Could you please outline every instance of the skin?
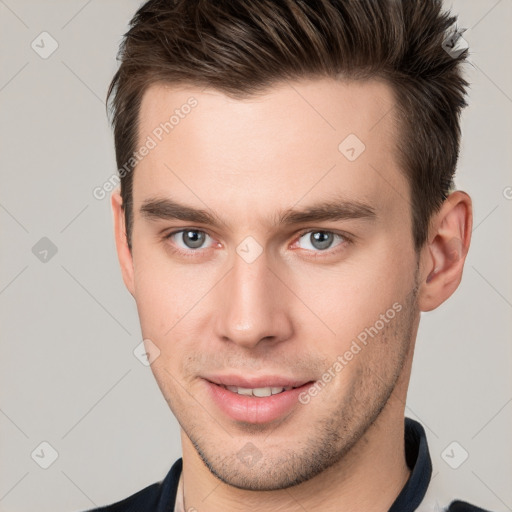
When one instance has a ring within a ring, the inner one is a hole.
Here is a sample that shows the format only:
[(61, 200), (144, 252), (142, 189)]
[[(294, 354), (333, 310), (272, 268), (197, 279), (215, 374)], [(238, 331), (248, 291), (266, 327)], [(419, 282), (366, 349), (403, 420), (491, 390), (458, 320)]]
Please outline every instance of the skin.
[[(124, 282), (136, 301), (144, 339), (150, 339), (160, 353), (151, 366), (158, 385), (181, 426), (185, 509), (216, 511), (388, 510), (410, 475), (404, 456), (404, 409), (420, 312), (435, 309), (455, 291), (461, 278), (472, 226), (471, 198), (462, 191), (453, 192), (431, 220), (428, 239), (419, 253), (414, 250), (409, 185), (398, 165), (394, 145), (399, 134), (390, 110), (395, 103), (391, 88), (383, 82), (340, 82), (325, 78), (278, 84), (252, 99), (235, 100), (216, 90), (154, 85), (145, 92), (140, 113), (140, 142), (192, 95), (199, 103), (137, 166), (134, 174), (132, 251), (128, 250), (120, 192), (112, 193), (116, 244)], [(244, 376), (275, 375), (317, 381), (362, 331), (371, 326), (397, 302), (402, 308), (307, 405), (298, 404), (287, 417), (265, 424), (240, 423), (225, 415), (206, 395), (204, 375), (231, 373)], [(306, 222), (291, 226), (277, 225), (273, 221), (282, 210), (303, 208), (335, 197), (365, 203), (375, 210), (375, 218)], [(145, 200), (168, 197), (194, 208), (210, 210), (226, 224), (220, 226), (169, 219), (150, 219), (139, 211)], [(337, 148), (349, 134), (355, 134), (367, 147), (352, 163)], [(261, 245), (262, 253), (250, 264), (236, 253), (237, 246), (250, 235)], [(181, 235), (164, 237), (186, 227), (208, 234), (201, 248), (188, 248)], [(236, 455), (250, 441), (262, 457), (249, 468)], [(312, 244), (310, 235), (319, 230), (336, 233), (326, 250)]]

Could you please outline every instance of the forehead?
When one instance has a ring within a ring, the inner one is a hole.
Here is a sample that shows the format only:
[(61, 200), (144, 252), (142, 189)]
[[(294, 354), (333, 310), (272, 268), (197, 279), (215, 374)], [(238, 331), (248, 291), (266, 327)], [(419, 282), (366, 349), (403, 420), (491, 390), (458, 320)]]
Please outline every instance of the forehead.
[(153, 149), (138, 163), (134, 177), (134, 206), (150, 197), (169, 195), (174, 198), (179, 197), (189, 204), (220, 211), (256, 216), (260, 209), (268, 214), (268, 208), (286, 208), (300, 201), (304, 204), (322, 196), (341, 196), (373, 204), (376, 209), (384, 209), (391, 203), (404, 202), (408, 186), (397, 164), (395, 148), (397, 137), (392, 111), (395, 103), (391, 87), (381, 81), (337, 81), (332, 78), (279, 83), (259, 95), (241, 100), (232, 98), (217, 90), (159, 84), (151, 86), (144, 94), (140, 110), (138, 147), (149, 143)]

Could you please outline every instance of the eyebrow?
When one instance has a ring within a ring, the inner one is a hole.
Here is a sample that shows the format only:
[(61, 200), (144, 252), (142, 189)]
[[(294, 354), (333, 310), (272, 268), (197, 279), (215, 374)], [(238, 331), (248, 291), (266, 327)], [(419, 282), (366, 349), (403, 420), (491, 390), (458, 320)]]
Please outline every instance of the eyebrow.
[[(274, 225), (292, 225), (311, 222), (349, 220), (353, 219), (375, 220), (377, 211), (371, 206), (359, 201), (349, 201), (341, 199), (326, 201), (299, 209), (290, 208), (282, 211), (273, 216)], [(168, 198), (156, 198), (145, 200), (140, 209), (141, 216), (149, 220), (178, 220), (226, 228), (227, 224), (217, 215), (209, 209), (199, 209), (185, 205)]]

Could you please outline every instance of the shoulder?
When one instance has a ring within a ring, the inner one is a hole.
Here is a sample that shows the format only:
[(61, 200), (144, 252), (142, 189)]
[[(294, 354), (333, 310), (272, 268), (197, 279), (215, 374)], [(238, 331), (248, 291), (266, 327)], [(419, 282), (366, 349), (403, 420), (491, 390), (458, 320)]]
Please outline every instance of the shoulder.
[(155, 483), (125, 499), (116, 503), (102, 507), (89, 511), (90, 512), (146, 512), (154, 511), (160, 497), (160, 484)]
[(456, 500), (451, 502), (448, 508), (448, 512), (491, 512), (489, 511), (460, 500)]
[(180, 457), (173, 465), (163, 481), (151, 485), (122, 500), (112, 504), (89, 510), (88, 512), (163, 512), (169, 510), (169, 505), (174, 506), (177, 488), (182, 468), (182, 460)]

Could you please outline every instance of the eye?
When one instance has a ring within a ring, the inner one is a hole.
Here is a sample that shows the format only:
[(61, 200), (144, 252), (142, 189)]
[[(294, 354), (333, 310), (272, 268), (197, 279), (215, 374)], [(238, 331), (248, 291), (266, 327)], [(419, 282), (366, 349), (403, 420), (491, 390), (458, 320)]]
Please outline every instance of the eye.
[(179, 249), (188, 250), (200, 249), (207, 239), (211, 239), (211, 237), (204, 232), (196, 229), (186, 229), (171, 233), (165, 237), (170, 240), (177, 245)]
[[(336, 247), (344, 242), (348, 242), (348, 238), (330, 231), (316, 230), (317, 231), (309, 231), (302, 234), (298, 241), (300, 247), (309, 250), (319, 251), (322, 252), (332, 247), (335, 240), (339, 238), (340, 242), (333, 247)], [(303, 239), (305, 245), (301, 247), (300, 243)]]

